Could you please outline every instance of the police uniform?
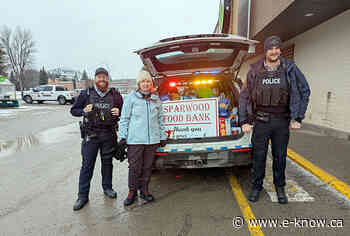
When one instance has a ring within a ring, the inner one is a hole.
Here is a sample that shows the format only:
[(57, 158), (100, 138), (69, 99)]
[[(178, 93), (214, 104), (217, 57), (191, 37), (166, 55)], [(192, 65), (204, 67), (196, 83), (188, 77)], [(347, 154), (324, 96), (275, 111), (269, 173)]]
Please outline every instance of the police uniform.
[[(117, 136), (116, 136), (118, 117), (112, 116), (111, 111), (112, 108), (117, 108), (121, 111), (123, 102), (120, 93), (113, 88), (105, 93), (99, 91), (96, 87), (92, 87), (81, 93), (76, 102), (71, 109), (72, 116), (84, 116), (87, 122), (86, 134), (82, 142), (82, 147), (81, 152), (83, 157), (79, 180), (79, 189), (78, 198), (83, 200), (88, 199), (91, 179), (93, 175), (94, 168), (98, 152), (100, 152), (101, 160), (102, 187), (105, 193), (110, 190), (112, 190), (112, 174), (113, 168), (112, 159), (115, 149)], [(87, 114), (82, 110), (89, 104), (93, 104), (93, 110)]]
[(264, 69), (256, 75), (255, 85), (252, 96), (254, 106), (255, 122), (252, 138), (253, 152), (253, 166), (252, 177), (253, 187), (259, 190), (262, 190), (263, 181), (265, 174), (266, 157), (268, 149), (269, 140), (271, 140), (273, 160), (273, 167), (274, 185), (277, 187), (285, 187), (286, 152), (289, 139), (289, 125), (290, 121), (289, 102), (289, 86), (282, 66), (280, 64), (276, 70), (271, 70), (264, 64)]
[[(269, 68), (266, 64), (264, 58), (254, 64), (252, 64), (247, 76), (247, 80), (240, 94), (239, 105), (239, 116), (241, 127), (245, 124), (254, 125), (252, 137), (253, 154), (252, 179), (252, 190), (248, 199), (251, 201), (257, 201), (259, 197), (259, 193), (263, 187), (263, 182), (265, 175), (266, 160), (269, 142), (271, 139), (271, 144), (273, 160), (273, 179), (276, 190), (279, 203), (287, 203), (288, 199), (284, 191), (284, 187), (286, 183), (285, 176), (287, 149), (290, 133), (289, 128), (291, 119), (300, 123), (305, 116), (310, 94), (309, 86), (303, 74), (293, 62), (284, 58), (280, 57), (279, 62), (275, 68)], [(281, 40), (276, 36), (272, 36), (265, 41), (264, 47), (265, 52), (273, 46), (281, 47)]]

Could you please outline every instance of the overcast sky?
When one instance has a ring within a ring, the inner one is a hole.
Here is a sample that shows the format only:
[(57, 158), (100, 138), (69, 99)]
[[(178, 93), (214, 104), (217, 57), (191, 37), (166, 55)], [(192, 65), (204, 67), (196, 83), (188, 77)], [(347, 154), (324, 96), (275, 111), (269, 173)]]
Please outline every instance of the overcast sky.
[(96, 67), (101, 65), (110, 69), (114, 80), (121, 77), (135, 77), (142, 64), (138, 56), (132, 51), (146, 46), (163, 38), (180, 35), (203, 33), (212, 33), (218, 18), (220, 0), (85, 0), (34, 0), (30, 1), (20, 0), (11, 0), (0, 4), (1, 19), (0, 26), (4, 24), (14, 29), (17, 25), (30, 29), (37, 44), (37, 52), (35, 56), (35, 67), (39, 68), (43, 66), (48, 69), (53, 69), (59, 67), (81, 70), (85, 69), (91, 74)]

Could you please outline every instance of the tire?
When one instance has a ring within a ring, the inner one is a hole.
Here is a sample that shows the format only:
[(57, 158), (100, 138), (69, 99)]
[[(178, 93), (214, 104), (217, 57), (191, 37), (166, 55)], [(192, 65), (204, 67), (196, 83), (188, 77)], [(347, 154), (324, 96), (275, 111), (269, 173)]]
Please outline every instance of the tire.
[(65, 105), (67, 101), (66, 101), (65, 97), (61, 96), (59, 97), (58, 98), (58, 103), (61, 105)]
[(23, 100), (28, 104), (32, 104), (33, 102), (33, 100), (31, 96), (27, 95), (23, 97)]

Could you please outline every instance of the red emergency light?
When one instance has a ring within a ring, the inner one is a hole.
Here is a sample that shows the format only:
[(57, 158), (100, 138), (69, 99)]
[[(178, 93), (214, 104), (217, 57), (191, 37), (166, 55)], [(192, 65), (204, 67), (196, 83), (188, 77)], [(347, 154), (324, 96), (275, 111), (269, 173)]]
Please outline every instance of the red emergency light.
[(170, 82), (169, 85), (171, 87), (175, 87), (176, 85), (176, 83), (174, 82)]

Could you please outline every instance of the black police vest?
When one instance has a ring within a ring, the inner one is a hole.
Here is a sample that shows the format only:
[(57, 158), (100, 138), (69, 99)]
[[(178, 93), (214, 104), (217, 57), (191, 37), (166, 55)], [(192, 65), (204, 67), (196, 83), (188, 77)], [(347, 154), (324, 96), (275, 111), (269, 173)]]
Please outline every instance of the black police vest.
[(253, 100), (255, 104), (255, 110), (259, 110), (265, 112), (284, 113), (289, 111), (289, 84), (286, 77), (286, 74), (282, 66), (279, 66), (279, 69), (275, 71), (267, 71), (266, 69), (257, 74), (255, 84), (253, 95)]
[(87, 117), (88, 119), (88, 127), (89, 131), (98, 132), (103, 132), (112, 131), (113, 126), (117, 125), (117, 118), (112, 115), (111, 110), (114, 106), (114, 99), (113, 94), (114, 94), (112, 90), (107, 93), (105, 97), (100, 97), (94, 88), (89, 88), (89, 104), (93, 104), (93, 111), (89, 112)]

